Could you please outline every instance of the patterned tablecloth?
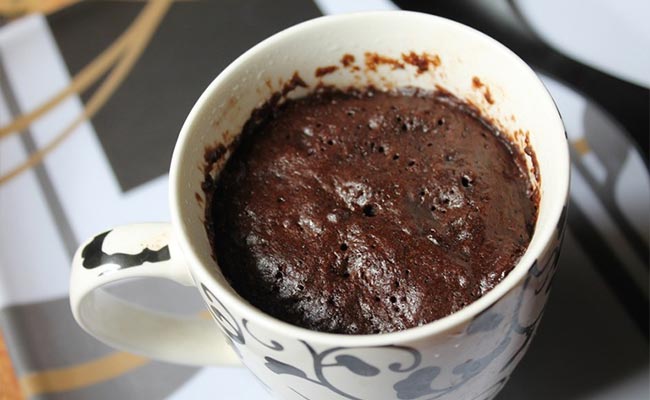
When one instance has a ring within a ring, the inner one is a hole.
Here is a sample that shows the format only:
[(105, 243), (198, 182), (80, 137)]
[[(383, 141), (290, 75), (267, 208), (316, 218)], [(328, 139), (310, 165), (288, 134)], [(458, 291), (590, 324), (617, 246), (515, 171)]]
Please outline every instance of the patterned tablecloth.
[[(551, 299), (536, 339), (499, 399), (648, 399), (648, 246), (650, 215), (650, 184), (648, 164), (650, 61), (650, 33), (642, 15), (650, 16), (650, 7), (644, 0), (623, 2), (591, 1), (589, 9), (564, 1), (505, 0), (437, 2), (413, 1), (277, 0), (178, 1), (140, 25), (131, 25), (146, 5), (138, 1), (85, 1), (48, 14), (0, 20), (0, 320), (0, 399), (12, 398), (11, 387), (19, 386), (23, 399), (194, 399), (198, 398), (267, 399), (268, 394), (244, 368), (193, 368), (157, 362), (107, 347), (83, 332), (72, 319), (67, 298), (70, 260), (79, 242), (96, 232), (121, 223), (168, 220), (167, 173), (171, 152), (183, 120), (202, 90), (233, 59), (255, 43), (287, 26), (321, 15), (367, 9), (407, 8), (446, 16), (473, 26), (504, 42), (537, 70), (558, 103), (568, 131), (573, 159), (569, 227)], [(111, 290), (120, 296), (176, 313), (193, 313), (203, 310), (195, 291), (163, 281), (133, 282)], [(71, 83), (87, 90), (72, 95), (12, 135), (3, 128), (15, 118), (36, 109)], [(119, 68), (103, 71), (99, 64), (90, 76), (86, 68), (101, 52), (107, 67), (117, 63), (126, 72), (120, 85), (105, 84), (112, 79), (120, 82)], [(7, 373), (10, 362), (15, 374)]]

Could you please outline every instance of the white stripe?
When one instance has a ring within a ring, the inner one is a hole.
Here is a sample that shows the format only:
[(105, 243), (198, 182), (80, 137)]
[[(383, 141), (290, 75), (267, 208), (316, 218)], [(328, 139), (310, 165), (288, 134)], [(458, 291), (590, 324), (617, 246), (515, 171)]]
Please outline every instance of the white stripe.
[(249, 371), (243, 368), (234, 367), (236, 368), (205, 368), (196, 374), (180, 388), (168, 397), (168, 400), (201, 399), (206, 397), (206, 393), (213, 393), (217, 390), (218, 394), (217, 398), (224, 399), (244, 399), (271, 400), (272, 397), (259, 382), (257, 382)]
[(598, 158), (595, 153), (590, 152), (582, 156), (582, 161), (584, 166), (589, 172), (596, 181), (600, 184), (604, 184), (607, 178), (607, 172), (605, 167)]
[(340, 14), (364, 11), (395, 10), (399, 9), (396, 5), (389, 0), (314, 0), (319, 9), (326, 15)]
[[(66, 295), (68, 290), (68, 279), (67, 256), (47, 206), (42, 195), (34, 171), (29, 171), (0, 187), (0, 309), (11, 304), (48, 300)], [(26, 151), (18, 136), (12, 136), (0, 141), (0, 174), (6, 173), (12, 165), (25, 160)], [(11, 119), (5, 99), (0, 95), (0, 124), (5, 126)], [(33, 222), (24, 223), (28, 220)]]
[(615, 184), (615, 197), (617, 205), (630, 224), (647, 244), (650, 239), (650, 179), (641, 156), (632, 148), (628, 154), (622, 169)]

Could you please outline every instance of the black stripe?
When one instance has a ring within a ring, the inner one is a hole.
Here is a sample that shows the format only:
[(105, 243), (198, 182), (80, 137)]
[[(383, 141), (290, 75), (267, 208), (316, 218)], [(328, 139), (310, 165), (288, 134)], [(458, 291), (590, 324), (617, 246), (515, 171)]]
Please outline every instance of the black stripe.
[[(233, 60), (256, 43), (283, 29), (321, 14), (313, 2), (289, 0), (213, 0), (174, 2), (155, 32), (143, 53), (124, 81), (102, 108), (92, 119), (93, 128), (122, 191), (126, 192), (168, 173), (170, 156), (176, 142), (179, 130), (189, 111), (207, 85)], [(143, 8), (145, 1), (80, 1), (46, 17), (54, 38), (71, 75), (75, 75), (124, 31)], [(95, 85), (79, 96), (85, 103), (95, 90)]]
[(569, 208), (569, 226), (575, 237), (582, 247), (593, 265), (608, 286), (647, 340), (649, 336), (649, 324), (650, 306), (647, 298), (628, 274), (608, 245), (597, 232), (591, 222), (576, 203), (572, 202)]

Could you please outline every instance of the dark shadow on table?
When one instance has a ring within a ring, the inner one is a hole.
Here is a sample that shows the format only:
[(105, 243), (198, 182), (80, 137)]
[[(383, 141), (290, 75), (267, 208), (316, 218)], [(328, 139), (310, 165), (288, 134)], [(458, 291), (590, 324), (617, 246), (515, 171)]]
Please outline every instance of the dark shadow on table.
[(558, 271), (545, 315), (538, 332), (528, 352), (497, 399), (502, 400), (557, 400), (585, 398), (590, 394), (617, 384), (648, 369), (648, 344), (635, 325), (628, 317), (600, 276), (594, 270), (587, 256), (578, 246), (570, 231), (566, 237)]

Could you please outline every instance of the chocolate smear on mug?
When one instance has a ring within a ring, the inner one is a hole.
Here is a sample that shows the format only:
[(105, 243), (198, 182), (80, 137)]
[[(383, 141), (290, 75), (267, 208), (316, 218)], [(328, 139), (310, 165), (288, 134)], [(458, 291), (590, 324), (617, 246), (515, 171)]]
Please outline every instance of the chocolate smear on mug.
[(372, 52), (364, 52), (365, 60), (365, 65), (367, 70), (373, 71), (377, 71), (378, 66), (382, 65), (386, 65), (390, 66), (393, 70), (398, 69), (404, 69), (404, 64), (400, 60), (376, 53)]
[(340, 61), (343, 66), (347, 68), (348, 67), (354, 64), (355, 60), (355, 58), (353, 55), (349, 54), (344, 54), (341, 59)]
[(491, 93), (490, 88), (482, 82), (479, 77), (478, 79), (476, 76), (472, 78), (472, 85), (475, 89), (479, 89), (482, 90), (483, 95), (485, 99), (490, 105), (494, 104), (494, 100)]
[(330, 74), (336, 71), (339, 67), (335, 65), (332, 65), (324, 67), (320, 67), (315, 70), (315, 77), (322, 77), (326, 75)]
[(416, 67), (417, 69), (417, 73), (421, 74), (427, 71), (431, 68), (436, 68), (440, 66), (441, 62), (440, 58), (437, 54), (431, 55), (425, 52), (418, 54), (413, 51), (408, 53), (402, 54), (403, 61)]

